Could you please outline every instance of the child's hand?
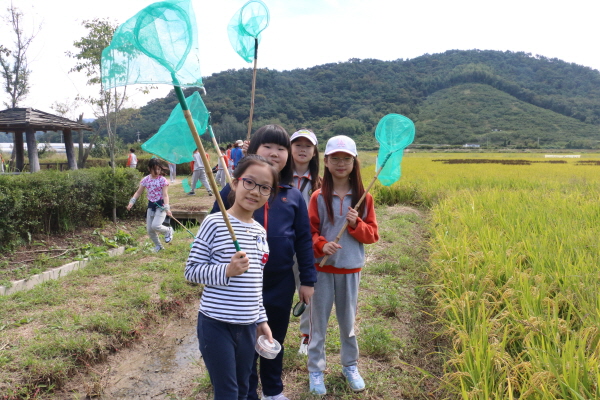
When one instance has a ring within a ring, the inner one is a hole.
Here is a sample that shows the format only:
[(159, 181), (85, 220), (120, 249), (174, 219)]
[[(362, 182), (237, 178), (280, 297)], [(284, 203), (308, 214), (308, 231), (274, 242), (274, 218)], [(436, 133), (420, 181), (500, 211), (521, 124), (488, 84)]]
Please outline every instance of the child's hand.
[(129, 203), (126, 208), (128, 212), (129, 210), (130, 212), (131, 207), (132, 209), (133, 204)]
[(340, 249), (343, 247), (337, 243), (333, 242), (327, 242), (323, 247), (323, 253), (329, 256), (333, 255), (334, 254)]
[(348, 207), (349, 210), (346, 216), (347, 222), (348, 220), (348, 225), (354, 229), (357, 225), (358, 211), (352, 208), (353, 207)]
[(271, 330), (267, 323), (268, 322), (263, 322), (259, 324), (258, 323), (256, 334), (257, 338), (262, 335), (266, 336), (269, 343), (273, 343), (273, 338)]
[(242, 151), (245, 156), (247, 153), (247, 151), (249, 147), (249, 140), (248, 142), (247, 140), (243, 142)]
[(314, 287), (306, 286), (300, 286), (299, 291), (299, 299), (306, 304), (310, 304), (310, 301), (314, 293)]
[(249, 260), (245, 252), (241, 251), (237, 251), (231, 260), (231, 263), (227, 266), (226, 275), (228, 277), (237, 276), (242, 274), (248, 270), (249, 266)]

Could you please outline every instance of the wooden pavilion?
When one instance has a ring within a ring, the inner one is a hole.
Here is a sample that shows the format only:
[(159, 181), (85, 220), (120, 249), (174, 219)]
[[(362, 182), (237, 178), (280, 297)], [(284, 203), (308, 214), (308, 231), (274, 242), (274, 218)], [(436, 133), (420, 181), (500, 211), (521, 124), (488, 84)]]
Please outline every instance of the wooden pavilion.
[(92, 131), (91, 127), (65, 118), (31, 108), (10, 108), (0, 112), (0, 132), (13, 133), (13, 139), (15, 155), (15, 166), (18, 171), (22, 171), (24, 166), (24, 150), (23, 133), (25, 133), (29, 158), (30, 172), (36, 172), (40, 170), (35, 133), (38, 131), (63, 131), (66, 152), (69, 168), (73, 170), (77, 169), (77, 163), (75, 159), (72, 132), (74, 130), (79, 131), (83, 130)]

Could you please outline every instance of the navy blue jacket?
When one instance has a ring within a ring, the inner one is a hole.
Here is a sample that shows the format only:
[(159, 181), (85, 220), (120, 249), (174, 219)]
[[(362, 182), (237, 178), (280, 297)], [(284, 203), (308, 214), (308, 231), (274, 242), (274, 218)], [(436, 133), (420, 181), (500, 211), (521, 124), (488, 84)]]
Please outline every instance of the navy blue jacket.
[[(294, 253), (298, 261), (301, 286), (313, 286), (317, 279), (307, 207), (300, 191), (290, 185), (280, 185), (277, 196), (268, 203), (267, 240), (270, 251), (269, 258), (263, 273), (264, 286), (270, 286), (277, 283), (285, 274), (291, 274), (294, 261)], [(264, 206), (254, 212), (254, 219), (265, 227), (265, 211)], [(220, 194), (226, 209), (230, 208), (227, 197), (231, 190), (228, 184), (221, 190)], [(210, 213), (220, 212), (217, 201)]]

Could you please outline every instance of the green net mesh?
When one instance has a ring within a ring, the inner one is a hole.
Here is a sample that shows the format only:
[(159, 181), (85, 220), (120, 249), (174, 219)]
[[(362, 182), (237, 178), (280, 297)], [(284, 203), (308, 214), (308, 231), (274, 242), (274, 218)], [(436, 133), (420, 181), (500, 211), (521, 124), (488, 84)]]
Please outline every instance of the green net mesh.
[(376, 129), (375, 136), (380, 146), (377, 159), (377, 169), (384, 165), (378, 177), (379, 181), (386, 186), (390, 186), (401, 178), (401, 163), (404, 149), (413, 142), (415, 133), (415, 127), (413, 122), (408, 118), (402, 115), (396, 114), (388, 114), (381, 119), (378, 124)]
[[(182, 186), (184, 190), (185, 193), (189, 193), (191, 190), (191, 186), (187, 177), (182, 180)], [(194, 189), (198, 189), (202, 187), (202, 183), (199, 179), (196, 184), (196, 188)]]
[(228, 26), (228, 33), (230, 41), (235, 51), (247, 62), (252, 62), (255, 54), (255, 38), (260, 42), (260, 33), (269, 25), (269, 11), (265, 4), (259, 0), (250, 0), (243, 7), (234, 14)]
[(132, 84), (175, 84), (179, 86), (203, 86), (199, 65), (199, 55), (195, 17), (190, 0), (168, 0), (151, 4), (118, 27), (113, 36), (110, 46), (103, 50), (101, 62), (102, 82), (105, 89)]
[[(197, 147), (186, 120), (180, 104), (178, 104), (171, 113), (166, 123), (161, 126), (158, 132), (142, 145), (142, 149), (163, 159), (172, 163), (178, 164), (193, 161), (193, 152)], [(195, 92), (186, 99), (197, 130), (200, 135), (207, 131), (209, 117), (209, 113), (198, 92)]]

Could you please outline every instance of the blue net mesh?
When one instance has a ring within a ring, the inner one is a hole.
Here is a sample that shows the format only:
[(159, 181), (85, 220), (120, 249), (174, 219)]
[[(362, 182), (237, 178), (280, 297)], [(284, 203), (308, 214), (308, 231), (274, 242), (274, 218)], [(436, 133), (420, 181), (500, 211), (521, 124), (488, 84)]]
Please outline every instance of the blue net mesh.
[[(142, 149), (172, 163), (178, 164), (193, 161), (193, 152), (197, 147), (186, 120), (180, 104), (178, 104), (171, 113), (166, 123), (161, 126), (158, 132), (142, 145)], [(186, 99), (188, 106), (193, 118), (197, 131), (201, 135), (207, 130), (209, 118), (209, 113), (198, 92), (195, 92)]]
[(255, 38), (260, 42), (260, 33), (269, 25), (269, 11), (265, 4), (259, 0), (250, 0), (243, 7), (234, 14), (228, 26), (228, 33), (230, 42), (236, 52), (247, 62), (252, 62), (255, 52)]
[(115, 31), (110, 46), (104, 49), (101, 62), (102, 82), (105, 89), (132, 84), (175, 84), (179, 86), (203, 86), (199, 65), (199, 52), (195, 17), (190, 0), (167, 0), (149, 5), (124, 23)]
[(398, 114), (388, 114), (381, 119), (378, 124), (376, 129), (375, 136), (380, 146), (377, 159), (377, 171), (383, 164), (384, 166), (378, 177), (379, 181), (386, 186), (390, 186), (401, 178), (401, 164), (404, 149), (413, 142), (415, 133), (415, 127), (413, 121), (406, 117)]

